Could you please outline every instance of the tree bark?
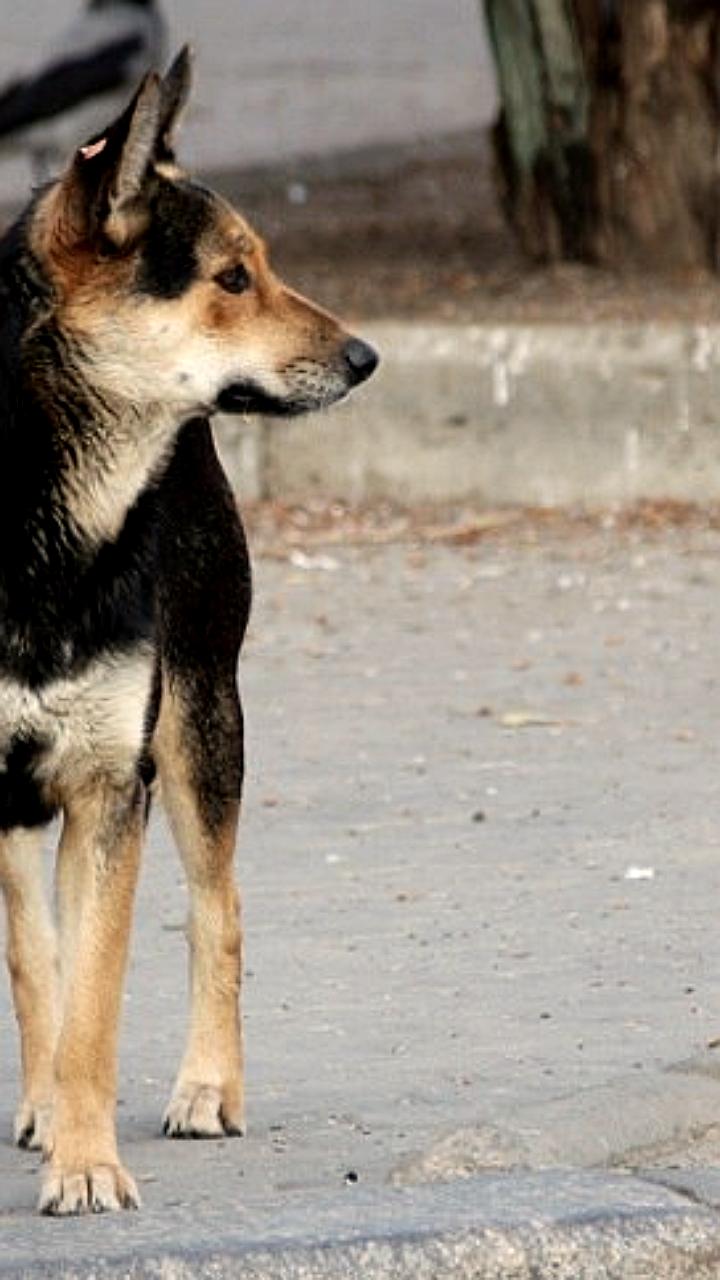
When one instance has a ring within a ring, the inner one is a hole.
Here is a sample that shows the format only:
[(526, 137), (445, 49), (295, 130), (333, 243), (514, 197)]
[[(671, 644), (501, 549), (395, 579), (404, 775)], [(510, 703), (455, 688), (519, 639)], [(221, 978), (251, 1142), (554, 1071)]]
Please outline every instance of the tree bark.
[(486, 15), (497, 66), (502, 110), (494, 133), (502, 202), (524, 248), (536, 260), (593, 260), (618, 267), (637, 266), (654, 270), (701, 268), (718, 269), (720, 116), (719, 80), (720, 8), (716, 0), (486, 0)]

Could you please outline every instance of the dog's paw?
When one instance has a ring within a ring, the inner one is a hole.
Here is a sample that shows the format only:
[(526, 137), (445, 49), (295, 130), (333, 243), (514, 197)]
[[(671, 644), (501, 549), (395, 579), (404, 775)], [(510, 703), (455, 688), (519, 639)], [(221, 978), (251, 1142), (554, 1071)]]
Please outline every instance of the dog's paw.
[(118, 1164), (110, 1165), (98, 1164), (79, 1170), (62, 1169), (50, 1164), (44, 1172), (38, 1207), (42, 1214), (54, 1216), (65, 1216), (140, 1208), (141, 1200), (134, 1181), (128, 1172)]
[(244, 1132), (244, 1120), (241, 1102), (230, 1099), (229, 1092), (213, 1085), (185, 1084), (176, 1089), (165, 1113), (163, 1121), (163, 1131), (166, 1136), (174, 1138), (216, 1138), (228, 1136), (242, 1136)]
[(24, 1149), (37, 1150), (43, 1149), (46, 1144), (49, 1132), (51, 1117), (51, 1104), (38, 1104), (28, 1100), (23, 1100), (16, 1114), (14, 1125), (14, 1138), (16, 1145)]

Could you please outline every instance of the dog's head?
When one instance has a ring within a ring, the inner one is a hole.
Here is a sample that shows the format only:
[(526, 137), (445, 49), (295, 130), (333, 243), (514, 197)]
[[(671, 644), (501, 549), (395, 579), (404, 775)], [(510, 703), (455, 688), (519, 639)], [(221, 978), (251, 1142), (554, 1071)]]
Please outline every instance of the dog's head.
[(173, 135), (190, 87), (190, 56), (185, 48), (164, 78), (148, 74), (122, 117), (78, 151), (66, 173), (41, 195), (32, 224), (31, 246), (51, 282), (55, 320), (76, 349), (95, 386), (139, 405), (161, 402), (180, 418), (216, 411), (290, 415), (331, 405), (373, 372), (378, 358), (370, 346), (346, 332), (336, 319), (288, 288), (271, 272), (262, 240), (220, 195), (187, 178), (174, 164)]

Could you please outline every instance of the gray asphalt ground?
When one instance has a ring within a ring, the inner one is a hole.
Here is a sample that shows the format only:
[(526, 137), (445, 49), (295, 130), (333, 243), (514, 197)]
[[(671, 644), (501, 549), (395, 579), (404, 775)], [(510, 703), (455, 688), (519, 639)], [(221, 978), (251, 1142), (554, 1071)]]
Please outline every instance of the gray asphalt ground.
[[(712, 1060), (720, 1023), (718, 684), (720, 533), (699, 529), (623, 532), (607, 529), (527, 530), (465, 547), (414, 545), (315, 548), (257, 562), (257, 604), (241, 673), (248, 719), (250, 769), (239, 864), (245, 903), (249, 1134), (244, 1140), (181, 1144), (159, 1138), (159, 1122), (183, 1039), (185, 889), (162, 822), (154, 824), (140, 891), (122, 1040), (119, 1128), (125, 1159), (138, 1178), (146, 1206), (141, 1214), (61, 1224), (33, 1218), (37, 1159), (8, 1143), (16, 1094), (13, 1018), (5, 982), (0, 999), (0, 1275), (35, 1273), (149, 1275), (170, 1255), (166, 1274), (357, 1274), (360, 1249), (363, 1274), (426, 1274), (617, 1276), (720, 1275), (720, 1177), (706, 1166), (720, 1162), (720, 1080)], [(428, 1261), (440, 1238), (454, 1242), (442, 1266)]]

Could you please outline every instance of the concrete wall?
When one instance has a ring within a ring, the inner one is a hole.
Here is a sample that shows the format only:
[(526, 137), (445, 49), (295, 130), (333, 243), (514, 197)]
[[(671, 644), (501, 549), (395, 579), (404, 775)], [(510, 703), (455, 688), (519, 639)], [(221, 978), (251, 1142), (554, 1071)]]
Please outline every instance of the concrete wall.
[(593, 505), (655, 496), (700, 501), (720, 497), (720, 327), (682, 325), (516, 326), (420, 326), (387, 324), (364, 329), (383, 354), (382, 367), (370, 384), (333, 411), (305, 419), (263, 424), (230, 421), (218, 427), (218, 437), (235, 484), (241, 494), (303, 498), (323, 493), (355, 500), (389, 498), (400, 501), (451, 500), (552, 505), (585, 501)]

